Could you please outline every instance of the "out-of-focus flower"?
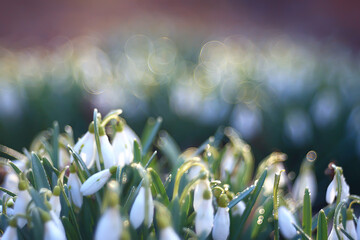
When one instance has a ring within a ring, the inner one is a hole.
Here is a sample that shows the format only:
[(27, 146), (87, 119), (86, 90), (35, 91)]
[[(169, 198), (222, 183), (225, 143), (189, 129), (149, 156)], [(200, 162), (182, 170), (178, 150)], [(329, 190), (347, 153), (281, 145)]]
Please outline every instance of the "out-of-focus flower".
[[(27, 207), (31, 200), (31, 197), (28, 191), (28, 183), (24, 180), (20, 180), (18, 187), (19, 191), (17, 195), (17, 198), (15, 202), (14, 209), (14, 215), (26, 215), (26, 211)], [(28, 221), (24, 218), (19, 218), (17, 222), (18, 225), (21, 229), (27, 222)]]
[(360, 216), (357, 221), (356, 234), (357, 236), (356, 240), (360, 240)]
[(274, 184), (275, 174), (279, 174), (281, 172), (281, 175), (279, 184), (279, 188), (281, 188), (285, 186), (288, 178), (287, 177), (286, 172), (281, 170), (284, 170), (285, 169), (284, 165), (282, 162), (278, 162), (273, 164), (268, 167), (268, 174), (264, 183), (264, 186), (265, 194), (272, 194), (273, 192), (273, 188)]
[(53, 220), (49, 214), (50, 213), (42, 212), (41, 211), (41, 216), (44, 222), (45, 222), (44, 227), (44, 239), (49, 240), (66, 240), (66, 236), (64, 228), (60, 226)]
[(236, 164), (235, 153), (233, 147), (229, 147), (231, 146), (227, 147), (220, 165), (221, 170), (221, 178), (222, 180), (226, 180), (227, 176), (231, 174), (234, 169)]
[(87, 196), (95, 193), (103, 187), (110, 178), (112, 174), (116, 173), (117, 167), (115, 166), (112, 167), (108, 169), (105, 169), (101, 171), (96, 173), (87, 179), (83, 184), (80, 189), (81, 193), (85, 196)]
[[(326, 192), (326, 201), (328, 204), (332, 204), (334, 200), (337, 195), (338, 183), (337, 185), (336, 174), (333, 179), (329, 185)], [(341, 201), (348, 198), (350, 194), (350, 190), (348, 184), (347, 184), (343, 175), (342, 173), (340, 177), (341, 185)]]
[[(328, 237), (328, 240), (340, 240), (337, 235), (334, 227), (333, 227)], [(340, 237), (344, 236), (343, 235), (340, 231)], [(342, 225), (341, 223), (340, 225)]]
[(115, 163), (121, 167), (123, 167), (123, 166), (131, 163), (133, 159), (132, 145), (132, 141), (128, 140), (134, 136), (129, 136), (124, 129), (124, 125), (120, 122), (116, 127), (116, 131), (112, 144), (115, 156)]
[(230, 221), (229, 210), (227, 206), (228, 204), (228, 199), (226, 195), (227, 194), (222, 194), (219, 199), (219, 203), (218, 201), (219, 206), (215, 215), (214, 219), (214, 223), (212, 232), (212, 236), (214, 240), (226, 240), (228, 237), (230, 233)]
[(254, 138), (262, 129), (262, 116), (260, 111), (256, 108), (252, 106), (249, 107), (243, 106), (241, 108), (239, 104), (234, 110), (231, 117), (231, 125), (238, 130), (243, 137), (247, 140)]
[(163, 240), (180, 240), (180, 238), (174, 230), (173, 228), (168, 226), (169, 227), (163, 228), (165, 229), (160, 229), (160, 238), (158, 239)]
[[(108, 138), (105, 132), (105, 128), (104, 127), (100, 127), (99, 130), (99, 137), (101, 150), (103, 158), (104, 164), (105, 169), (108, 169), (115, 165), (115, 157), (113, 148), (110, 143)], [(95, 158), (97, 159), (97, 165), (98, 169), (101, 169), (100, 166), (99, 158)]]
[(134, 228), (138, 228), (144, 221), (145, 220), (145, 216), (146, 206), (147, 208), (147, 220), (146, 222), (148, 227), (150, 227), (152, 223), (153, 219), (154, 211), (154, 206), (153, 199), (152, 197), (150, 188), (141, 187), (137, 196), (132, 206), (130, 213), (130, 221)]
[(157, 225), (160, 230), (159, 239), (162, 240), (180, 240), (180, 238), (171, 225), (171, 215), (168, 209), (160, 203), (156, 202), (156, 219)]
[(212, 195), (211, 191), (207, 190), (206, 189), (203, 193), (203, 200), (201, 204), (198, 208), (196, 212), (195, 221), (195, 231), (198, 236), (204, 237), (206, 238), (210, 233), (213, 227), (214, 214), (214, 210), (212, 204)]
[(239, 216), (241, 216), (243, 213), (246, 207), (245, 203), (242, 201), (238, 202), (232, 209), (232, 215)]
[(296, 228), (293, 225), (293, 223), (296, 223), (295, 219), (291, 212), (285, 207), (284, 206), (280, 206), (278, 210), (278, 216), (279, 228), (281, 233), (286, 239), (290, 239), (296, 236), (297, 232)]
[(195, 187), (194, 192), (193, 207), (195, 211), (197, 211), (199, 207), (202, 203), (204, 201), (203, 196), (204, 192), (207, 191), (211, 191), (209, 180), (205, 177), (205, 179), (201, 179), (197, 185)]
[(61, 208), (60, 197), (60, 190), (59, 186), (55, 186), (54, 191), (53, 189), (53, 194), (50, 198), (49, 202), (52, 208), (50, 209), (55, 213), (57, 217), (60, 217)]
[(11, 219), (8, 226), (4, 232), (1, 239), (4, 240), (18, 240), (17, 231), (17, 227), (16, 218), (12, 218), (14, 219)]
[(294, 198), (294, 199), (298, 201), (302, 201), (304, 196), (305, 189), (308, 188), (311, 194), (310, 196), (312, 204), (315, 200), (317, 191), (317, 183), (315, 174), (312, 167), (312, 164), (310, 163), (306, 160), (305, 159), (301, 167), (300, 173), (296, 180), (294, 184), (293, 191), (292, 190)]
[(122, 231), (122, 222), (121, 217), (119, 211), (117, 207), (109, 207), (104, 213), (101, 217), (96, 227), (95, 240), (105, 239), (108, 240), (116, 240), (120, 239)]
[(302, 146), (310, 140), (311, 140), (312, 136), (312, 126), (311, 121), (308, 115), (308, 114), (301, 110), (292, 110), (292, 111), (288, 113), (285, 119), (285, 123), (284, 130), (286, 137), (296, 146)]
[(74, 166), (72, 164), (70, 167), (70, 173), (68, 179), (68, 183), (67, 183), (69, 187), (70, 195), (72, 202), (79, 208), (81, 208), (83, 202), (83, 198), (82, 194), (80, 190), (82, 185), (80, 180), (76, 172), (76, 170)]

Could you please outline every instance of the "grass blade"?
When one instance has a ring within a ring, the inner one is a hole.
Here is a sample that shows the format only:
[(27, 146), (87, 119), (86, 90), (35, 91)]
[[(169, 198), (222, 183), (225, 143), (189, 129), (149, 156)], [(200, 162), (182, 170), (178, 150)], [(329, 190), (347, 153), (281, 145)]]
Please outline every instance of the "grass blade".
[(151, 117), (147, 122), (147, 124), (144, 130), (141, 140), (143, 148), (143, 152), (142, 153), (144, 157), (147, 152), (148, 152), (160, 128), (162, 122), (162, 118), (160, 117), (158, 117), (155, 122)]
[(327, 240), (328, 237), (327, 220), (325, 213), (323, 209), (321, 209), (319, 213), (317, 224), (317, 233), (316, 240)]
[[(302, 226), (305, 233), (309, 236), (311, 236), (312, 230), (312, 211), (311, 204), (310, 193), (308, 188), (305, 189), (305, 190), (303, 202), (303, 220)], [(305, 240), (305, 236), (301, 239)]]
[(34, 153), (32, 153), (31, 156), (31, 161), (35, 185), (34, 187), (38, 190), (39, 190), (42, 188), (44, 188), (51, 189), (43, 166), (38, 156)]

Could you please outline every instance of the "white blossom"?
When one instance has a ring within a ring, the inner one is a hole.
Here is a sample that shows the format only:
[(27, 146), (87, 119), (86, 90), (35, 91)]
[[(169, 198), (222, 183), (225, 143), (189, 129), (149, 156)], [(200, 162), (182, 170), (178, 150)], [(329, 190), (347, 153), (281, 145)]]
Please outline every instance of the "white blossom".
[(312, 194), (310, 196), (312, 204), (315, 200), (317, 191), (317, 183), (315, 174), (313, 170), (308, 168), (301, 172), (300, 173), (295, 182), (293, 188), (293, 195), (295, 200), (302, 201), (304, 196), (305, 189), (308, 188), (310, 193)]
[(106, 169), (96, 173), (88, 178), (83, 184), (80, 189), (81, 193), (85, 196), (87, 196), (95, 193), (103, 187), (109, 179), (110, 179), (111, 175), (110, 169)]
[(206, 179), (202, 180), (200, 180), (198, 184), (195, 187), (194, 192), (193, 207), (196, 212), (201, 204), (202, 204), (204, 191), (207, 190), (211, 191), (210, 186), (210, 184), (208, 180)]
[[(334, 200), (337, 195), (337, 190), (338, 186), (337, 185), (336, 174), (333, 179), (329, 185), (326, 192), (326, 201), (328, 204), (332, 204)], [(350, 194), (350, 190), (348, 184), (347, 184), (343, 175), (340, 176), (341, 184), (341, 201), (348, 198)]]
[(11, 226), (9, 225), (4, 232), (1, 238), (1, 240), (18, 240), (17, 232), (17, 228), (13, 226)]
[(198, 236), (207, 237), (210, 233), (212, 229), (213, 225), (214, 215), (214, 210), (212, 204), (212, 200), (211, 198), (209, 199), (204, 199), (199, 207), (196, 212), (195, 221), (195, 229), (196, 233)]
[(172, 227), (169, 226), (163, 229), (160, 229), (160, 235), (159, 240), (180, 240), (180, 238), (177, 234)]
[(66, 235), (64, 229), (62, 229), (52, 220), (48, 220), (50, 221), (45, 222), (44, 229), (44, 239), (49, 240), (66, 240)]
[[(96, 148), (95, 137), (94, 133), (92, 133), (88, 131), (89, 132), (86, 132), (84, 136), (78, 140), (74, 147), (74, 151), (78, 153), (88, 168), (91, 168), (95, 160)], [(71, 155), (71, 162), (73, 162), (73, 158)]]
[(113, 140), (112, 145), (114, 151), (115, 157), (115, 163), (120, 166), (122, 167), (131, 163), (133, 160), (132, 144), (125, 132), (124, 130), (120, 132), (118, 131), (117, 131)]
[(50, 198), (49, 202), (52, 208), (50, 209), (55, 213), (57, 217), (60, 217), (61, 208), (60, 197), (53, 194)]
[(223, 207), (219, 207), (215, 215), (214, 219), (214, 223), (212, 232), (212, 236), (214, 240), (225, 240), (228, 238), (230, 231), (230, 223), (229, 210), (226, 206), (226, 208)]
[(148, 210), (147, 217), (148, 215), (147, 223), (149, 228), (151, 225), (153, 220), (154, 210), (154, 205), (152, 197), (150, 188), (145, 189), (144, 187), (141, 187), (137, 196), (132, 206), (130, 213), (130, 221), (134, 228), (138, 228), (144, 221), (145, 217), (145, 213), (146, 203), (145, 204), (146, 196), (146, 191), (147, 191), (149, 195), (147, 200), (148, 200), (147, 204)]
[[(21, 190), (18, 192), (17, 199), (15, 202), (14, 207), (14, 215), (20, 214), (21, 215), (26, 215), (26, 210), (28, 205), (31, 200), (31, 197), (26, 188), (25, 190)], [(28, 221), (24, 218), (19, 218), (17, 222), (19, 227), (22, 228), (27, 222)]]
[[(357, 239), (357, 234), (355, 224), (353, 219), (350, 219), (346, 221), (346, 232), (355, 240)], [(344, 240), (350, 239), (349, 238), (348, 239), (344, 233), (343, 237), (344, 235)]]
[[(104, 164), (105, 169), (109, 169), (111, 167), (115, 165), (115, 157), (113, 148), (110, 143), (108, 138), (107, 135), (103, 135), (99, 137), (101, 150), (103, 158)], [(98, 166), (98, 169), (100, 169), (100, 164), (98, 160), (97, 162)]]
[(104, 239), (109, 240), (116, 240), (120, 239), (122, 231), (122, 222), (121, 217), (119, 211), (116, 207), (111, 207), (106, 210), (99, 220), (96, 229), (95, 236), (94, 240), (100, 240)]
[(284, 206), (280, 206), (278, 210), (278, 219), (280, 231), (283, 236), (287, 239), (291, 239), (292, 238), (297, 234), (297, 230), (296, 229), (293, 225), (293, 223), (296, 223), (295, 219), (291, 212), (285, 207)]
[(245, 210), (246, 206), (244, 202), (242, 201), (238, 202), (232, 209), (232, 214), (235, 216), (241, 216)]
[(82, 194), (80, 190), (82, 185), (80, 180), (76, 173), (77, 172), (73, 173), (70, 172), (68, 179), (68, 183), (67, 183), (69, 187), (70, 195), (72, 202), (79, 208), (81, 208), (83, 202), (83, 198)]

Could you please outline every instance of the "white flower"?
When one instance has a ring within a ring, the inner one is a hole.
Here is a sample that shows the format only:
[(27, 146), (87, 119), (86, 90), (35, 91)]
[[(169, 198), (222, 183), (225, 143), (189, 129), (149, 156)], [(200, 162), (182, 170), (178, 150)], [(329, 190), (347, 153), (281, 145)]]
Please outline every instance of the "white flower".
[[(115, 157), (113, 149), (111, 145), (107, 136), (108, 135), (103, 135), (99, 137), (101, 150), (103, 158), (104, 164), (105, 169), (109, 169), (111, 167), (115, 165)], [(97, 166), (99, 170), (100, 168), (100, 164), (97, 157)]]
[(60, 197), (53, 194), (50, 198), (49, 203), (50, 203), (52, 208), (50, 209), (55, 213), (57, 217), (60, 217), (61, 208)]
[[(31, 200), (31, 197), (26, 188), (25, 190), (21, 190), (18, 192), (17, 199), (15, 202), (14, 207), (14, 215), (20, 214), (21, 215), (26, 215), (26, 210), (28, 205)], [(19, 218), (17, 222), (19, 227), (21, 228), (26, 224), (27, 220), (24, 218)], [(19, 186), (21, 184), (20, 182)]]
[[(95, 160), (96, 146), (94, 133), (87, 131), (84, 136), (78, 140), (74, 147), (74, 151), (78, 153), (88, 168), (91, 168)], [(71, 162), (73, 162), (73, 158), (71, 155)]]
[(360, 240), (360, 216), (357, 221), (357, 225), (356, 232), (357, 237), (356, 240)]
[(234, 155), (234, 151), (232, 147), (227, 147), (224, 156), (221, 162), (221, 179), (224, 180), (227, 178), (227, 175), (230, 175), (234, 169), (236, 162)]
[[(110, 170), (111, 169), (106, 169), (96, 173), (87, 179), (83, 184), (80, 189), (81, 193), (85, 196), (87, 196), (95, 193), (103, 187), (110, 178), (112, 174)], [(115, 170), (116, 172), (116, 168), (115, 166)]]
[[(61, 147), (59, 150), (58, 156), (59, 164), (59, 169), (64, 169), (69, 163), (70, 162), (69, 153), (66, 149)], [(72, 158), (72, 155), (71, 156)]]
[[(337, 185), (336, 174), (333, 179), (329, 185), (327, 189), (326, 196), (326, 201), (328, 204), (332, 204), (334, 200), (337, 195), (337, 190), (335, 190), (339, 187)], [(348, 198), (350, 194), (350, 192), (348, 184), (347, 184), (343, 175), (340, 176), (341, 180), (341, 188), (342, 186), (341, 193), (341, 201)]]
[(99, 221), (96, 228), (95, 237), (94, 239), (97, 240), (105, 239), (108, 240), (116, 240), (120, 239), (122, 231), (122, 222), (121, 217), (119, 211), (116, 207), (111, 207), (106, 210), (99, 220)]
[[(7, 207), (6, 210), (6, 215), (9, 216), (13, 216), (14, 214), (14, 210), (11, 208)], [(3, 206), (0, 205), (0, 213), (4, 212), (3, 211)]]
[[(328, 240), (340, 240), (337, 235), (334, 227), (333, 227), (328, 237)], [(342, 234), (340, 231), (340, 235), (342, 238)]]
[(44, 230), (44, 239), (49, 240), (66, 240), (66, 235), (64, 229), (62, 229), (56, 224), (54, 220), (50, 220), (46, 222), (45, 221)]
[(9, 225), (6, 229), (1, 238), (3, 240), (18, 240), (17, 232), (17, 228), (13, 226), (11, 226)]
[[(353, 219), (350, 219), (346, 221), (346, 231), (352, 238), (356, 240), (357, 238), (357, 236), (355, 224)], [(344, 233), (344, 240), (348, 239)]]
[(130, 213), (130, 221), (134, 228), (138, 228), (144, 221), (145, 217), (145, 210), (146, 206), (145, 202), (146, 198), (146, 192), (144, 191), (147, 191), (148, 196), (148, 200), (147, 207), (148, 205), (148, 210), (147, 217), (148, 215), (147, 223), (149, 228), (152, 224), (154, 212), (154, 205), (152, 197), (150, 188), (145, 189), (144, 187), (141, 187), (137, 196), (132, 206)]
[[(264, 183), (264, 186), (265, 194), (272, 194), (274, 185), (275, 174), (280, 174), (278, 173), (282, 170), (286, 169), (285, 168), (282, 162), (278, 162), (268, 167), (268, 174)], [(286, 171), (282, 171), (281, 174), (279, 185), (279, 188), (281, 188), (285, 186), (287, 181), (287, 176), (285, 172)]]
[(129, 164), (133, 161), (132, 143), (130, 142), (128, 137), (125, 132), (126, 131), (120, 131), (122, 132), (117, 131), (113, 140), (112, 145), (114, 151), (115, 157), (115, 163), (120, 166), (122, 167)]
[(196, 233), (198, 236), (207, 237), (210, 233), (212, 229), (213, 225), (214, 215), (214, 210), (212, 204), (212, 199), (210, 196), (210, 199), (204, 199), (196, 212), (195, 221), (195, 229)]
[(283, 236), (287, 239), (291, 239), (292, 238), (297, 234), (297, 230), (296, 229), (293, 225), (293, 223), (296, 223), (294, 216), (291, 213), (286, 207), (282, 206), (280, 206), (278, 210), (278, 219), (280, 231)]
[(244, 202), (242, 201), (238, 202), (232, 209), (232, 214), (235, 216), (241, 216), (245, 210), (246, 206)]
[(169, 226), (163, 229), (160, 229), (160, 235), (159, 240), (180, 240), (180, 238), (177, 234), (172, 227)]
[(195, 187), (194, 192), (193, 207), (196, 212), (197, 210), (201, 204), (202, 204), (204, 191), (207, 190), (211, 191), (210, 186), (210, 184), (208, 180), (207, 179), (201, 180), (200, 180), (198, 184)]
[(52, 220), (53, 222), (54, 220), (54, 222), (58, 228), (60, 230), (65, 233), (65, 230), (63, 225), (60, 219), (57, 215), (52, 209), (50, 212), (50, 216)]
[(212, 236), (214, 240), (225, 240), (228, 238), (230, 231), (230, 224), (229, 209), (227, 208), (219, 207), (215, 215), (214, 222), (214, 224), (212, 232)]
[(317, 186), (316, 177), (313, 170), (309, 168), (307, 168), (303, 170), (305, 171), (300, 172), (300, 173), (295, 182), (293, 188), (293, 195), (295, 200), (299, 201), (303, 201), (304, 193), (306, 188), (308, 188), (310, 193), (311, 202), (313, 203), (315, 201), (317, 190)]
[[(5, 177), (4, 182), (2, 185), (2, 187), (16, 194), (17, 194), (18, 190), (19, 179), (16, 173), (13, 171), (9, 169), (9, 170)], [(3, 193), (1, 190), (0, 193), (1, 198)]]
[(139, 143), (140, 143), (140, 139), (136, 134), (129, 126), (125, 124), (124, 127), (123, 131), (124, 131), (126, 135), (127, 135), (130, 142), (131, 151), (133, 152), (133, 144), (135, 140)]
[(83, 198), (82, 194), (80, 190), (82, 185), (80, 180), (75, 171), (74, 173), (70, 172), (67, 183), (69, 187), (70, 195), (72, 202), (79, 208), (81, 208), (83, 202)]
[(197, 177), (200, 173), (202, 169), (202, 167), (198, 166), (194, 166), (190, 168), (187, 174), (187, 177), (189, 181), (190, 181)]

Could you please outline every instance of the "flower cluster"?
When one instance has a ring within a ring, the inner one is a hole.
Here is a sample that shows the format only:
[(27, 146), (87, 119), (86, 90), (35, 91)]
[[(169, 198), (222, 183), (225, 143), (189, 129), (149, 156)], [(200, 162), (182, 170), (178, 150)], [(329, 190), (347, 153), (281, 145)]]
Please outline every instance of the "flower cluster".
[(302, 237), (310, 240), (315, 233), (318, 239), (359, 239), (360, 227), (354, 214), (353, 205), (360, 202), (360, 197), (350, 194), (350, 189), (345, 179), (343, 169), (335, 164), (328, 165), (334, 176), (328, 187), (325, 199), (328, 205), (317, 214), (312, 214), (312, 204), (316, 198), (317, 184), (313, 169), (316, 157), (315, 151), (308, 152), (294, 183), (285, 170), (286, 154), (278, 152), (272, 153), (255, 167), (255, 161), (249, 145), (243, 141), (234, 129), (227, 128), (209, 139), (197, 148), (190, 148), (181, 153), (173, 139), (164, 132), (158, 133), (162, 119), (149, 120), (140, 139), (120, 116), (122, 110), (116, 110), (103, 117), (95, 109), (93, 121), (89, 125), (88, 130), (77, 142), (73, 142), (71, 129), (67, 126), (64, 133), (60, 133), (58, 125), (34, 140), (31, 151), (26, 150), (22, 153), (16, 153), (17, 159), (2, 162), (6, 173), (0, 189), (2, 193), (0, 223), (2, 239), (25, 239), (29, 236), (34, 239), (132, 239), (147, 238), (164, 240), (193, 239), (209, 239), (220, 240), (246, 238), (260, 239), (272, 236), (279, 240), (280, 234), (287, 239)]

